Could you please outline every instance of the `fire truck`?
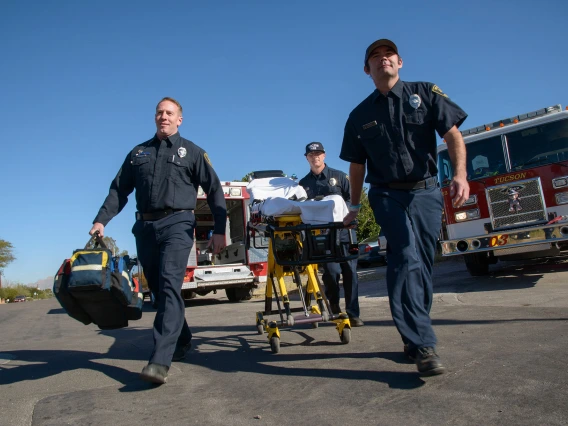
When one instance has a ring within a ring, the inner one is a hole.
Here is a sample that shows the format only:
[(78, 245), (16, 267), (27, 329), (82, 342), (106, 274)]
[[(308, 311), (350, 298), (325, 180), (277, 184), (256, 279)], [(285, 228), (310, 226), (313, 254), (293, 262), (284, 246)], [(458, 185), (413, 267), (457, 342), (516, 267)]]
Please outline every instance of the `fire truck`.
[(198, 295), (202, 296), (219, 289), (224, 289), (229, 300), (234, 302), (249, 300), (252, 296), (253, 289), (266, 284), (268, 254), (266, 249), (259, 249), (254, 247), (264, 247), (263, 243), (246, 245), (247, 225), (249, 218), (249, 204), (250, 196), (246, 190), (247, 182), (221, 182), (227, 206), (226, 247), (220, 254), (214, 255), (208, 247), (209, 241), (212, 236), (214, 227), (213, 216), (207, 202), (207, 196), (201, 187), (198, 188), (197, 201), (195, 212), (196, 224), (193, 247), (190, 254), (182, 287), (182, 296), (186, 299), (191, 299)]
[(467, 177), (470, 187), (470, 197), (461, 208), (455, 208), (452, 204), (449, 185), (454, 174), (446, 145), (438, 145), (438, 178), (441, 183), (444, 202), (444, 216), (446, 225), (441, 239), (442, 255), (447, 256), (463, 255), (468, 272), (473, 276), (488, 275), (489, 265), (501, 260), (520, 260), (530, 258), (557, 256), (568, 247), (568, 113), (558, 105), (505, 119), (486, 125), (462, 131), (467, 151)]

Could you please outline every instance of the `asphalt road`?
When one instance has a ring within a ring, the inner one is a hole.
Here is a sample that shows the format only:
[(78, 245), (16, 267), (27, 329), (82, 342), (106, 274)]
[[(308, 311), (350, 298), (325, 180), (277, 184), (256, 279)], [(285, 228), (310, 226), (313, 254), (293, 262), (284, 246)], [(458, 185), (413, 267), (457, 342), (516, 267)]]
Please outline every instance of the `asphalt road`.
[(130, 328), (102, 332), (92, 325), (84, 326), (68, 317), (55, 299), (0, 306), (0, 425), (10, 425), (260, 425), (370, 425), (444, 425), (568, 425), (568, 380), (566, 349), (568, 345), (568, 260), (493, 266), (490, 277), (471, 278), (460, 261), (442, 262), (435, 267), (436, 294), (431, 316), (439, 339), (438, 350), (449, 372), (445, 375), (420, 379), (413, 364), (407, 363), (401, 353), (402, 345), (390, 318), (384, 278), (386, 268), (360, 269), (360, 303), (365, 327), (353, 329), (352, 341), (343, 346), (333, 324), (322, 324), (317, 330), (305, 325), (281, 330), (281, 352), (273, 355), (265, 337), (257, 334), (255, 327), (255, 311), (264, 309), (262, 299), (232, 305), (221, 293), (189, 301), (186, 315), (194, 333), (194, 347), (186, 361), (172, 364), (167, 384), (157, 388), (140, 381), (138, 376), (151, 350), (151, 325), (155, 314), (149, 307), (140, 321), (131, 322)]

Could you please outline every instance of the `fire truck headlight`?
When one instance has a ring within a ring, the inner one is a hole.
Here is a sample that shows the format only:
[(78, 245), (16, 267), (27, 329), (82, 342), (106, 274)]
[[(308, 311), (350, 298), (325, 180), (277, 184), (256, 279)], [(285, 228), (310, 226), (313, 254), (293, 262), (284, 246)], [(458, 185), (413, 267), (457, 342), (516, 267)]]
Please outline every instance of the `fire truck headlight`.
[(480, 217), (479, 209), (470, 209), (472, 210), (468, 210), (455, 213), (455, 221), (460, 222), (477, 219)]
[(477, 204), (477, 195), (475, 194), (473, 195), (472, 195), (465, 201), (464, 206), (470, 205)]
[(568, 184), (568, 177), (561, 177), (552, 180), (553, 186), (554, 188), (558, 188), (567, 186)]
[(230, 195), (233, 196), (240, 196), (242, 195), (241, 190), (241, 188), (230, 188)]
[(564, 193), (559, 193), (555, 195), (557, 205), (565, 204), (568, 204), (568, 192), (562, 192)]

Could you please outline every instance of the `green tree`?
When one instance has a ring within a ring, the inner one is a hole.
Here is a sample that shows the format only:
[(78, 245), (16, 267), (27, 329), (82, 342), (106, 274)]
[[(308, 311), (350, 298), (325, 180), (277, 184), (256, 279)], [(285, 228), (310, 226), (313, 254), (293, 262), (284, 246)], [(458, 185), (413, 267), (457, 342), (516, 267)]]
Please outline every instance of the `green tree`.
[(29, 289), (30, 293), (30, 297), (33, 301), (34, 300), (46, 299), (53, 296), (53, 294), (50, 289), (46, 289), (44, 290), (31, 287)]
[(0, 238), (0, 274), (2, 274), (4, 268), (16, 259), (13, 253), (13, 247), (11, 243)]
[(356, 233), (357, 235), (358, 241), (361, 241), (372, 236), (378, 235), (380, 231), (380, 227), (375, 221), (374, 215), (370, 205), (367, 193), (367, 188), (364, 187), (361, 196), (360, 205), (361, 203), (361, 208), (357, 218), (358, 224)]
[(11, 287), (1, 288), (3, 294), (2, 298), (3, 298), (7, 301), (9, 300), (11, 303), (17, 295), (22, 294), (20, 293), (19, 293), (17, 288)]
[(45, 299), (53, 297), (53, 293), (51, 289), (39, 289), (34, 287), (28, 286), (22, 284), (18, 284), (10, 287), (0, 288), (0, 298), (5, 300), (9, 299), (11, 303), (17, 295), (25, 295), (27, 300), (34, 300)]

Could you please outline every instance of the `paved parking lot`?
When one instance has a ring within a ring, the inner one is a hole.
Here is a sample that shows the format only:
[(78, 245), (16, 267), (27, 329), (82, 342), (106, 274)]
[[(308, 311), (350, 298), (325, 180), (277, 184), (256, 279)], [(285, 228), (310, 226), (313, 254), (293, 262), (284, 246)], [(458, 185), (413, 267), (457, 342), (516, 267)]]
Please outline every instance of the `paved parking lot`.
[(262, 299), (232, 305), (221, 293), (189, 301), (186, 315), (194, 333), (194, 348), (185, 362), (173, 364), (167, 384), (156, 388), (137, 379), (151, 349), (151, 326), (155, 312), (148, 308), (141, 320), (122, 330), (102, 331), (91, 325), (85, 326), (67, 317), (55, 299), (21, 304), (0, 305), (0, 425), (59, 425), (63, 424), (122, 425), (186, 424), (217, 425), (298, 425), (380, 424), (463, 425), (495, 424), (528, 425), (568, 425), (568, 377), (565, 352), (568, 345), (568, 264), (567, 260), (516, 265), (495, 265), (489, 278), (471, 278), (460, 260), (436, 264), (436, 292), (432, 315), (439, 341), (438, 350), (449, 372), (442, 376), (420, 379), (413, 364), (407, 363), (401, 353), (402, 345), (390, 317), (384, 279), (385, 268), (360, 269), (360, 301), (365, 327), (354, 329), (351, 344), (341, 345), (336, 329), (330, 323), (313, 330), (309, 325), (282, 330), (281, 353), (272, 355), (265, 336), (258, 335), (254, 325), (255, 311), (264, 309)]

